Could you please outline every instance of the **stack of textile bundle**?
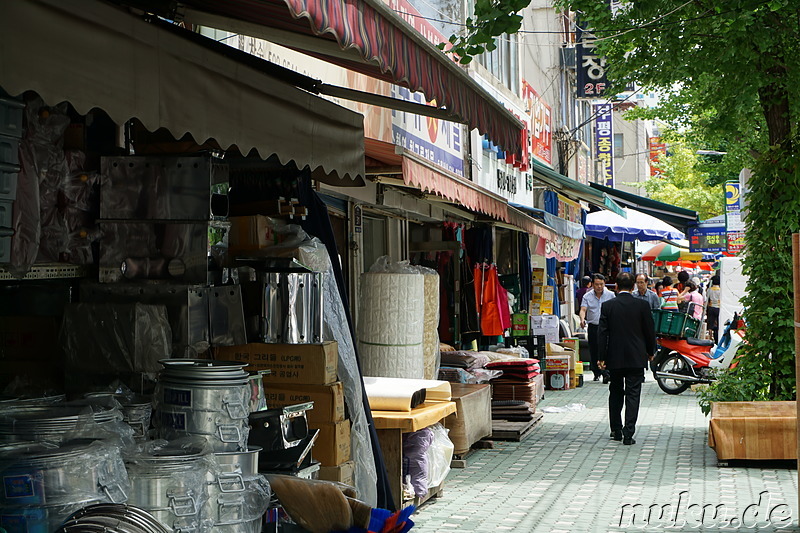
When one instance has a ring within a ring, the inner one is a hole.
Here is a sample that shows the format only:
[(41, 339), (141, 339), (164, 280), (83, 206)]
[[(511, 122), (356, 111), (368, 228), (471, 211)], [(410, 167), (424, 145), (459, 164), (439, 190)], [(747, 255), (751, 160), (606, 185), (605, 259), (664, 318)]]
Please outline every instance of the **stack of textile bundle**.
[(491, 380), (492, 388), (492, 419), (499, 420), (527, 421), (531, 420), (536, 410), (537, 398), (537, 378), (540, 374), (540, 367), (538, 359), (520, 358), (497, 360), (487, 364), (487, 369), (496, 370), (502, 370), (503, 374)]

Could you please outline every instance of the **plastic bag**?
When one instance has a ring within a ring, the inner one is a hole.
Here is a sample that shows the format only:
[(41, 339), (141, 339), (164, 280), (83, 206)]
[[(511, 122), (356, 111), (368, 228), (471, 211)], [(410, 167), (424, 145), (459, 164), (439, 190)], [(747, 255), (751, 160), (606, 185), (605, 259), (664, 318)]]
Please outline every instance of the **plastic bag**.
[(428, 488), (433, 488), (442, 484), (446, 478), (450, 471), (450, 466), (454, 452), (454, 445), (448, 436), (448, 431), (440, 422), (429, 427), (433, 435), (433, 440), (428, 448), (426, 453), (428, 458)]
[(371, 273), (383, 273), (406, 274), (422, 274), (419, 266), (411, 265), (409, 261), (405, 260), (397, 262), (392, 262), (390, 256), (386, 255), (378, 258), (368, 271)]
[(585, 404), (576, 403), (572, 403), (565, 406), (560, 407), (554, 406), (549, 406), (539, 409), (545, 413), (552, 413), (575, 412), (579, 412), (585, 410), (586, 408)]

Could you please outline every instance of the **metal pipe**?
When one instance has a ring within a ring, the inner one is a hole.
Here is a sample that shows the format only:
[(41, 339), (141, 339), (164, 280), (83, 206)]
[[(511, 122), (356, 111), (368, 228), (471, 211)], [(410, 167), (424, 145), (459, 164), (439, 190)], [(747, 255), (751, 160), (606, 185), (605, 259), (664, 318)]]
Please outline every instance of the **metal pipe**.
[(686, 381), (694, 383), (711, 383), (712, 380), (707, 379), (703, 379), (693, 376), (682, 374), (675, 374), (667, 372), (656, 372), (655, 375), (657, 379), (671, 379), (677, 381)]

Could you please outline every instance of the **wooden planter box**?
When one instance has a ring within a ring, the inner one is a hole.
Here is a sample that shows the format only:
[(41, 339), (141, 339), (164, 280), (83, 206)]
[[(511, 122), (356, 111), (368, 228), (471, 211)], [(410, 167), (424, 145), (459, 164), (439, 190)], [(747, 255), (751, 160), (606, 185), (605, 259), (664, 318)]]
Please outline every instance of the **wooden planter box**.
[(761, 402), (715, 402), (711, 404), (711, 416), (708, 439), (709, 445), (716, 453), (719, 460), (739, 459), (744, 460), (788, 460), (797, 459), (797, 409), (795, 401)]

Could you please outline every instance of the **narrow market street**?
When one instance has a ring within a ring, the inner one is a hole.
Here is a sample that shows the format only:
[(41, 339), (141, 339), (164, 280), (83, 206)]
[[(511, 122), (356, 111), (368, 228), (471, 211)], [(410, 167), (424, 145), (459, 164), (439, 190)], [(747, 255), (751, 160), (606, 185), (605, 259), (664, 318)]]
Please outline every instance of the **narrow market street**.
[[(797, 470), (784, 463), (718, 466), (715, 453), (707, 444), (708, 419), (700, 411), (695, 393), (688, 391), (675, 397), (664, 394), (650, 376), (644, 385), (635, 445), (627, 446), (609, 439), (606, 408), (607, 386), (589, 380), (584, 387), (567, 391), (548, 391), (539, 408), (581, 403), (587, 408), (579, 412), (546, 413), (529, 438), (521, 443), (495, 441), (494, 449), (473, 451), (467, 461), (467, 468), (451, 470), (442, 497), (423, 506), (416, 514), (416, 531), (428, 533), (458, 531), (537, 531), (558, 533), (645, 530), (768, 531), (777, 530), (778, 517), (791, 513), (792, 525), (797, 525)], [(724, 525), (721, 518), (713, 519), (711, 510), (706, 514), (705, 527), (699, 529), (699, 509), (692, 504), (720, 506), (727, 517)], [(656, 504), (660, 507), (671, 503), (662, 521), (654, 513), (646, 523), (647, 507)], [(768, 512), (773, 511), (773, 526), (766, 525)], [(642, 504), (638, 510), (629, 507), (622, 511), (625, 504)], [(744, 512), (744, 527), (733, 518), (741, 519)]]

